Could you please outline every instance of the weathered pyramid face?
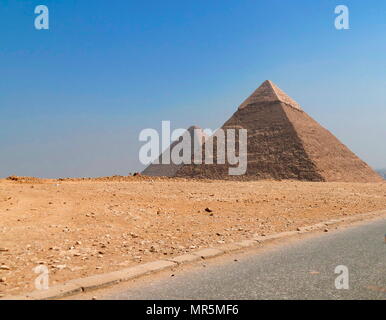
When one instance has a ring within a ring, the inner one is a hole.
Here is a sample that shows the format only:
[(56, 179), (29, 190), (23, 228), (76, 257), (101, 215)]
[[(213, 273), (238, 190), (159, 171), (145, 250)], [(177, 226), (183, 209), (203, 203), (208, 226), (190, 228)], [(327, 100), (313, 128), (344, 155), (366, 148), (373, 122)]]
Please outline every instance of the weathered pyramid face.
[(234, 179), (247, 180), (270, 179), (292, 179), (310, 181), (336, 181), (359, 182), (375, 182), (382, 181), (380, 176), (354, 154), (327, 130), (320, 125), (302, 110), (299, 104), (292, 99), (270, 81), (265, 81), (253, 94), (242, 103), (235, 114), (223, 125), (222, 129), (248, 129), (247, 150), (247, 173), (242, 176), (229, 176), (229, 164), (217, 164), (185, 165), (178, 169), (175, 175), (183, 177), (194, 177), (214, 179)]
[[(173, 151), (178, 148), (179, 141), (185, 139), (189, 139), (191, 148), (190, 153), (192, 156), (196, 150), (201, 148), (207, 136), (201, 128), (197, 126), (191, 126), (183, 135), (180, 139), (172, 143), (168, 149), (163, 152), (165, 153), (169, 153), (169, 158)], [(174, 177), (183, 164), (177, 164), (172, 161), (166, 164), (163, 163), (163, 154), (161, 154), (158, 159), (158, 163), (152, 163), (140, 174), (147, 176), (157, 176)], [(183, 153), (183, 150), (180, 152)]]

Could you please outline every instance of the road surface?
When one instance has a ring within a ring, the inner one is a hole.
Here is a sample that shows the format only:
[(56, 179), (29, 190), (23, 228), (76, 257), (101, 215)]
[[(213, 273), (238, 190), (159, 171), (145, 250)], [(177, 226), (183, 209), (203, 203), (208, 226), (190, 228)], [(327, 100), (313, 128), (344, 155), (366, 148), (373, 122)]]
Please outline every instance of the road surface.
[[(264, 251), (238, 257), (236, 262), (234, 258), (229, 258), (227, 262), (216, 264), (208, 263), (206, 267), (200, 266), (193, 270), (178, 272), (172, 277), (170, 273), (162, 278), (146, 282), (140, 286), (121, 288), (117, 291), (98, 297), (98, 299), (252, 299), (386, 299), (386, 246), (384, 238), (386, 231), (386, 220), (382, 219), (353, 227), (310, 237), (294, 241), (289, 241)], [(343, 265), (347, 267), (349, 272), (349, 290), (335, 288), (335, 280), (338, 275), (333, 272), (338, 265)]]

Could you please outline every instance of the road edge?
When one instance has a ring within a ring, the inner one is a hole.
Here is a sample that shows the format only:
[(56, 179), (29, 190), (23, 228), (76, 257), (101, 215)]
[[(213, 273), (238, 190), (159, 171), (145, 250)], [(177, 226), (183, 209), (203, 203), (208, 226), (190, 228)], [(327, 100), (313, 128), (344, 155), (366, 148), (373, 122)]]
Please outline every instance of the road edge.
[(295, 231), (290, 231), (282, 232), (265, 236), (256, 236), (251, 239), (232, 243), (224, 244), (202, 249), (167, 259), (159, 260), (112, 272), (101, 274), (70, 280), (62, 284), (56, 285), (51, 287), (46, 290), (37, 290), (29, 293), (18, 295), (1, 297), (0, 300), (54, 300), (90, 291), (113, 286), (116, 284), (134, 279), (165, 270), (178, 267), (182, 265), (191, 264), (203, 259), (208, 259), (216, 257), (245, 249), (256, 247), (268, 242), (301, 234), (323, 230), (328, 231), (328, 227), (343, 223), (364, 221), (373, 218), (381, 218), (386, 214), (386, 210), (382, 210), (373, 212), (358, 214), (343, 218), (333, 219), (304, 227), (299, 228)]

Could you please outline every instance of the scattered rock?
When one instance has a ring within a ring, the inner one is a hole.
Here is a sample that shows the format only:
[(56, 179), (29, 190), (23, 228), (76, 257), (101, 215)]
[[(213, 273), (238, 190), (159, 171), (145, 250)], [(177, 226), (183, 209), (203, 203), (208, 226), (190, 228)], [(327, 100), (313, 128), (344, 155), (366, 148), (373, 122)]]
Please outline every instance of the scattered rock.
[(151, 246), (150, 251), (152, 253), (153, 253), (157, 252), (156, 248), (153, 246)]
[(10, 267), (9, 267), (5, 265), (1, 265), (0, 268), (0, 270), (10, 270)]
[(209, 208), (206, 208), (205, 211), (209, 213), (213, 212), (214, 211)]
[(64, 265), (57, 265), (53, 267), (57, 269), (59, 270), (62, 270), (66, 268), (67, 267), (64, 263)]

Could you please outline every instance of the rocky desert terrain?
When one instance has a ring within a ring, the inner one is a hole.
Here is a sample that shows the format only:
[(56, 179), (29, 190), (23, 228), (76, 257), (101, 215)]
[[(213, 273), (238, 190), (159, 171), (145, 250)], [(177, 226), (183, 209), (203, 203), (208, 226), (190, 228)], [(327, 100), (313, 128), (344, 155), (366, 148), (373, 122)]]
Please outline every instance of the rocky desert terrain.
[(200, 248), (251, 238), (255, 234), (264, 235), (287, 230), (295, 230), (299, 227), (339, 217), (386, 209), (386, 183), (347, 183), (280, 181), (257, 181), (253, 182), (194, 180), (171, 178), (136, 177), (116, 177), (92, 179), (71, 179), (49, 180), (13, 177), (0, 180), (0, 295), (21, 293), (34, 290), (34, 280), (37, 276), (32, 269), (40, 264), (48, 266), (51, 285), (79, 277), (116, 270), (151, 260), (178, 255)]

